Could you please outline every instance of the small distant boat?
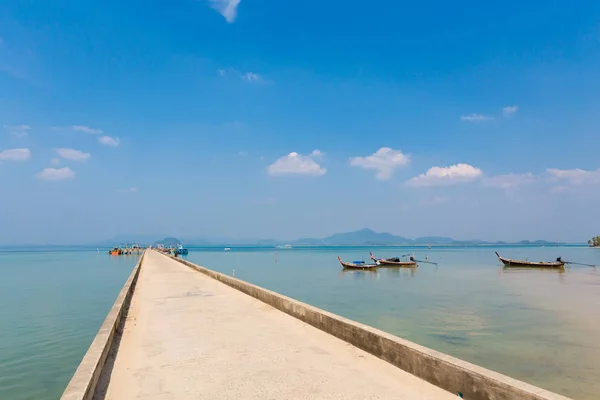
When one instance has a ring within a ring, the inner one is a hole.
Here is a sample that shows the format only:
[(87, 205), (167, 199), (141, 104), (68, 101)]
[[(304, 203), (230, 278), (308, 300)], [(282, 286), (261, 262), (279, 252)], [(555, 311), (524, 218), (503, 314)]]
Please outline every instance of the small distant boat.
[(351, 263), (349, 262), (344, 262), (338, 255), (338, 259), (340, 263), (344, 269), (366, 270), (371, 270), (377, 268), (377, 264), (367, 264), (363, 261), (355, 261)]
[(293, 248), (291, 244), (288, 244), (284, 245), (280, 245), (276, 246), (277, 248), (282, 249), (291, 249)]
[(117, 256), (122, 254), (122, 250), (119, 248), (116, 247), (109, 251), (109, 255), (113, 256)]
[(223, 249), (225, 250), (223, 251), (229, 251), (232, 249), (228, 247), (227, 247)]
[(401, 261), (399, 257), (395, 257), (386, 259), (382, 258), (375, 257), (371, 251), (370, 256), (371, 260), (375, 261), (376, 264), (380, 266), (395, 267), (399, 267), (414, 268), (418, 266), (416, 261), (412, 257), (407, 261)]
[(183, 247), (180, 243), (175, 250), (174, 253), (178, 254), (179, 255), (187, 255), (188, 253), (188, 249)]
[(541, 268), (550, 268), (563, 269), (566, 262), (562, 261), (561, 257), (559, 257), (554, 261), (545, 262), (547, 261), (533, 262), (525, 260), (517, 260), (504, 258), (499, 255), (498, 252), (495, 252), (499, 260), (507, 267), (518, 267)]

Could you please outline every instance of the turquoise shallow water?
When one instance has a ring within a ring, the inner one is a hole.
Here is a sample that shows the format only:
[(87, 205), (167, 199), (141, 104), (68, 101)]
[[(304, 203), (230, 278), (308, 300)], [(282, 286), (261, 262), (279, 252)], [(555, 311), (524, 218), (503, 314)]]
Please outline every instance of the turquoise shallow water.
[[(346, 247), (259, 251), (233, 248), (231, 252), (217, 251), (191, 251), (189, 260), (227, 274), (235, 272), (235, 276), (357, 321), (367, 324), (426, 346), (542, 387), (579, 399), (599, 399), (600, 392), (600, 268), (573, 267), (562, 273), (555, 271), (507, 270), (500, 267), (492, 247), (415, 249)], [(422, 264), (417, 270), (403, 269), (382, 269), (375, 272), (342, 272), (336, 258), (338, 254), (345, 260), (368, 259), (369, 249), (378, 256), (387, 257), (414, 252), (416, 258), (440, 262), (438, 267)], [(506, 257), (536, 260), (551, 260), (561, 255), (564, 259), (585, 263), (600, 264), (600, 250), (584, 247), (509, 247), (499, 249)]]
[[(577, 399), (597, 399), (600, 392), (600, 268), (574, 267), (563, 273), (552, 271), (503, 270), (489, 247), (417, 249), (340, 247), (281, 250), (258, 248), (234, 248), (229, 253), (220, 248), (192, 248), (187, 259), (202, 265), (246, 280), (344, 316), (376, 327), (421, 344)], [(77, 250), (56, 252), (0, 252), (0, 399), (58, 399), (92, 340), (136, 261), (135, 257), (109, 257), (103, 252)], [(427, 254), (430, 260), (440, 262), (438, 267), (424, 264), (416, 270), (402, 269), (383, 269), (376, 272), (342, 272), (336, 258), (337, 254), (348, 260), (367, 259), (369, 250), (384, 257), (412, 252), (421, 260)], [(552, 259), (560, 255), (566, 260), (600, 264), (600, 250), (583, 247), (506, 247), (500, 253), (511, 258)]]
[(106, 316), (135, 263), (135, 259), (131, 257), (112, 258), (94, 251), (68, 252), (0, 252), (0, 400), (55, 399), (59, 398)]

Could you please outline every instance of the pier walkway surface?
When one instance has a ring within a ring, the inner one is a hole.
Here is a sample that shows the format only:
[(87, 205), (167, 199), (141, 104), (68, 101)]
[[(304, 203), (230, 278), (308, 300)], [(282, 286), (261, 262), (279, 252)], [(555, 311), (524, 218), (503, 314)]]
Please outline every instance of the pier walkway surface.
[(112, 350), (100, 378), (94, 399), (156, 399), (396, 399), (453, 399), (457, 397), (372, 355), (188, 267), (154, 251), (148, 251), (145, 256), (118, 345)]

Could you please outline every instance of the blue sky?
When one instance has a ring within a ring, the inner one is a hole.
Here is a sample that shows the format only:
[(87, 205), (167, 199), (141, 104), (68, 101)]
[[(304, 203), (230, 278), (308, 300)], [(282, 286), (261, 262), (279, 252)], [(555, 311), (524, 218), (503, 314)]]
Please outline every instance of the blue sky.
[(600, 233), (600, 140), (600, 5), (597, 1), (405, 2), (383, 0), (372, 4), (357, 1), (183, 0), (149, 2), (47, 0), (43, 1), (3, 0), (0, 13), (0, 243), (85, 243), (125, 233), (154, 233), (190, 237), (217, 236), (288, 239), (319, 236), (366, 227), (405, 236), (444, 235), (460, 239), (515, 240), (536, 238), (582, 242)]

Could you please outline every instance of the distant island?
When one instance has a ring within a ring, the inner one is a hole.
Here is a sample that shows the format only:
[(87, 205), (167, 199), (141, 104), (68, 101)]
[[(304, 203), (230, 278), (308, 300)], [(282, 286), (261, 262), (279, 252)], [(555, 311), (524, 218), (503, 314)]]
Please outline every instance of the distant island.
[(594, 247), (600, 247), (600, 236), (595, 236), (597, 237), (594, 237), (587, 242), (589, 246)]
[[(160, 241), (155, 238), (165, 237), (161, 235), (122, 235), (104, 242), (111, 245), (115, 243), (152, 243), (156, 245), (161, 244), (167, 246), (179, 244), (190, 246), (257, 246), (272, 247), (289, 244), (293, 246), (355, 246), (384, 245), (407, 246), (426, 246), (430, 245), (455, 246), (500, 245), (558, 245), (563, 243), (540, 240), (524, 240), (517, 242), (507, 242), (501, 241), (491, 242), (480, 240), (456, 240), (450, 237), (438, 236), (428, 236), (412, 239), (383, 232), (377, 232), (367, 228), (356, 231), (335, 234), (322, 238), (304, 238), (288, 241), (273, 239), (236, 239), (224, 237), (177, 238), (173, 237), (166, 237)], [(600, 246), (600, 237), (596, 237), (597, 242)]]

